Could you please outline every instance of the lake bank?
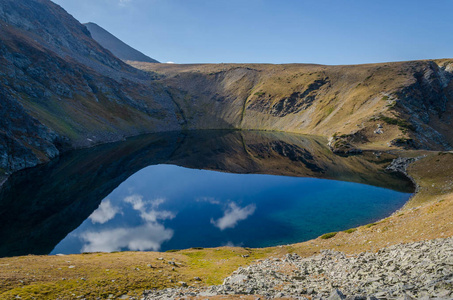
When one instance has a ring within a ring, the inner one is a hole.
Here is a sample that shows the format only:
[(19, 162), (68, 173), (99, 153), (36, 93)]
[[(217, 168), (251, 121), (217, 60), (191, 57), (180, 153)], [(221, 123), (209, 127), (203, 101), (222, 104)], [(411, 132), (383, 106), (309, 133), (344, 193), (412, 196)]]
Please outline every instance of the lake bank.
[[(328, 239), (319, 238), (303, 243), (285, 246), (260, 249), (230, 248), (226, 247), (207, 249), (190, 249), (167, 253), (145, 252), (100, 253), (60, 256), (28, 256), (0, 259), (0, 263), (2, 274), (0, 295), (6, 299), (12, 299), (19, 294), (24, 299), (32, 296), (53, 298), (70, 299), (73, 295), (91, 297), (107, 297), (111, 294), (118, 297), (124, 294), (140, 297), (145, 289), (175, 287), (180, 280), (194, 286), (205, 286), (222, 283), (223, 279), (229, 275), (240, 266), (247, 266), (255, 260), (270, 257), (280, 257), (290, 253), (296, 253), (303, 258), (317, 254), (323, 249), (331, 249), (351, 254), (367, 251), (376, 251), (387, 246), (407, 242), (413, 242), (453, 236), (453, 194), (451, 178), (453, 171), (453, 155), (448, 153), (441, 154), (432, 153), (425, 158), (412, 164), (407, 170), (420, 186), (418, 192), (400, 212), (378, 223), (359, 227), (352, 233), (341, 232)], [(174, 260), (178, 266), (167, 263)], [(194, 277), (200, 277), (202, 281), (196, 281)]]
[[(80, 243), (76, 251), (61, 248), (55, 252), (68, 254), (89, 251), (150, 250), (182, 249), (192, 247), (212, 247), (230, 244), (252, 247), (262, 247), (293, 243), (314, 238), (328, 231), (341, 230), (376, 221), (389, 215), (402, 206), (414, 189), (413, 184), (403, 176), (384, 170), (398, 155), (381, 152), (365, 151), (362, 155), (344, 157), (333, 154), (327, 147), (325, 138), (286, 133), (249, 131), (202, 131), (162, 133), (133, 138), (126, 141), (70, 152), (45, 165), (12, 174), (0, 192), (0, 218), (10, 226), (0, 228), (0, 257), (34, 254), (43, 255), (51, 253), (59, 243), (79, 227), (85, 227), (81, 233), (92, 232), (123, 233), (122, 238), (107, 246), (108, 238), (101, 247), (82, 250)], [(181, 236), (192, 227), (180, 226), (183, 222), (210, 230), (210, 238), (215, 241), (219, 232), (225, 233), (223, 239), (210, 243)], [(274, 243), (253, 242), (255, 225), (267, 229), (259, 232), (263, 241), (267, 234), (274, 236)], [(230, 227), (244, 224), (250, 238), (237, 238)], [(338, 212), (348, 206), (352, 213), (348, 216)], [(185, 243), (173, 243), (173, 234), (180, 237)], [(127, 247), (134, 235), (137, 242), (134, 247)], [(249, 219), (260, 216), (254, 222), (246, 224)], [(150, 234), (146, 228), (164, 235)], [(306, 215), (319, 215), (313, 221)], [(92, 240), (93, 234), (83, 236)], [(69, 242), (70, 248), (78, 245)], [(114, 227), (109, 221), (118, 223)]]

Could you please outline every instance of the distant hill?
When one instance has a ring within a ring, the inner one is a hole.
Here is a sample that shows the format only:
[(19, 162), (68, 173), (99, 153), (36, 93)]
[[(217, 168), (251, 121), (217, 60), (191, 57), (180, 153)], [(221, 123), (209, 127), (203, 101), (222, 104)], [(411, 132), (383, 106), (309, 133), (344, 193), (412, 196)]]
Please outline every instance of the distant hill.
[(102, 46), (113, 53), (114, 55), (123, 60), (128, 60), (133, 61), (153, 63), (159, 63), (158, 61), (149, 57), (137, 50), (131, 47), (107, 31), (98, 25), (92, 22), (84, 24), (87, 28), (91, 34), (92, 38), (98, 42)]

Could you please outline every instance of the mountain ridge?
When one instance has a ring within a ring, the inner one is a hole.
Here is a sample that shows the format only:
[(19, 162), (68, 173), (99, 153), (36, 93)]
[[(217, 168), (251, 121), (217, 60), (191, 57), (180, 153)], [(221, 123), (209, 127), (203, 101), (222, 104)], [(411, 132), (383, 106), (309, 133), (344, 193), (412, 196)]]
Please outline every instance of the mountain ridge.
[(128, 45), (106, 30), (97, 24), (92, 22), (82, 24), (88, 29), (91, 34), (92, 38), (98, 42), (102, 46), (108, 50), (113, 54), (119, 58), (124, 61), (130, 60), (131, 61), (135, 61), (153, 63), (159, 63), (157, 60), (153, 59), (139, 51)]
[(180, 126), (176, 114), (178, 110), (163, 86), (154, 82), (149, 74), (134, 68), (120, 60), (92, 39), (87, 29), (59, 6), (48, 0), (0, 0), (0, 95), (3, 100), (0, 104), (0, 173), (7, 173), (34, 166), (54, 158), (67, 149), (89, 146), (100, 143), (121, 140), (128, 136), (155, 131), (178, 130)]
[(332, 150), (338, 153), (358, 152), (357, 148), (374, 150), (409, 149), (450, 150), (453, 143), (453, 134), (450, 129), (453, 115), (453, 60), (447, 59), (344, 66), (304, 65), (240, 64), (180, 65), (122, 61), (94, 40), (88, 30), (59, 6), (48, 0), (0, 0), (0, 93), (3, 99), (0, 112), (0, 173), (8, 173), (45, 162), (70, 149), (121, 140), (129, 136), (162, 131), (202, 129), (228, 129), (285, 131), (329, 137)]
[(134, 62), (128, 62), (137, 68), (160, 75), (159, 81), (171, 88), (175, 100), (183, 110), (188, 121), (187, 129), (226, 126), (238, 129), (276, 130), (335, 137), (333, 144), (347, 149), (348, 144), (357, 145), (365, 149), (378, 149), (382, 150), (400, 148), (440, 150), (451, 149), (453, 137), (449, 129), (451, 116), (453, 112), (453, 59), (444, 59), (344, 66), (331, 66), (307, 64), (290, 64), (280, 65), (258, 64), (224, 64), (158, 65)]

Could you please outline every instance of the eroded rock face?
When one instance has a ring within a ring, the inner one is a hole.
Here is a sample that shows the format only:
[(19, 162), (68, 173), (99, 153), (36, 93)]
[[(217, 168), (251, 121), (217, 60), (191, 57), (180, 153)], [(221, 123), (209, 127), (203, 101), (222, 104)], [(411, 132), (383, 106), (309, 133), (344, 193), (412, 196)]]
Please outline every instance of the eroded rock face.
[(347, 255), (343, 253), (330, 250), (323, 251), (318, 255), (306, 258), (302, 258), (295, 254), (289, 254), (282, 258), (260, 260), (248, 267), (240, 268), (224, 280), (223, 285), (204, 288), (198, 288), (192, 287), (149, 291), (145, 291), (145, 299), (175, 299), (180, 297), (197, 296), (230, 295), (238, 294), (249, 295), (260, 295), (267, 299), (284, 297), (294, 299), (451, 299), (453, 291), (453, 260), (451, 255), (453, 247), (453, 238), (448, 238), (397, 245), (382, 249), (376, 253), (367, 252), (356, 255)]
[[(430, 140), (440, 145), (445, 149), (451, 149), (451, 138), (445, 137), (446, 131), (451, 118), (451, 108), (453, 97), (453, 85), (452, 83), (453, 75), (451, 71), (451, 64), (437, 64), (433, 62), (429, 62), (424, 65), (413, 67), (413, 78), (409, 84), (394, 94), (400, 99), (399, 106), (402, 113), (406, 115), (409, 121), (414, 124), (415, 133), (414, 134), (417, 140), (423, 143)], [(435, 123), (442, 123), (445, 122), (445, 126)], [(416, 144), (412, 140), (410, 143)]]
[(434, 114), (440, 116), (446, 112), (449, 99), (450, 93), (445, 93), (445, 90), (449, 85), (453, 76), (452, 74), (433, 62), (430, 62), (421, 68), (414, 68), (413, 81), (410, 85), (397, 92), (398, 97), (404, 101), (405, 106), (413, 113), (417, 113), (417, 117), (421, 119), (424, 123), (429, 123), (430, 119), (430, 115)]
[(329, 78), (323, 78), (325, 79), (315, 80), (311, 83), (304, 89), (298, 92), (294, 92), (288, 97), (283, 98), (274, 103), (272, 96), (265, 94), (259, 95), (258, 100), (247, 107), (249, 109), (258, 111), (268, 113), (273, 116), (282, 117), (286, 116), (290, 114), (295, 114), (303, 110), (307, 109), (312, 105), (319, 93), (319, 90), (325, 85), (329, 83)]
[[(54, 132), (44, 126), (37, 120), (29, 116), (19, 103), (11, 96), (0, 90), (0, 96), (2, 100), (0, 104), (0, 168), (7, 172), (32, 167), (42, 162), (46, 159), (51, 159), (59, 155), (59, 148), (63, 146), (64, 140)], [(39, 152), (42, 156), (37, 155)]]
[(99, 143), (121, 140), (128, 136), (156, 131), (179, 130), (181, 121), (177, 114), (178, 110), (165, 88), (150, 81), (149, 75), (126, 64), (114, 56), (92, 39), (87, 29), (59, 6), (48, 0), (0, 0), (0, 96), (2, 100), (0, 104), (0, 174), (31, 167), (55, 157), (62, 151), (72, 148), (89, 146)]

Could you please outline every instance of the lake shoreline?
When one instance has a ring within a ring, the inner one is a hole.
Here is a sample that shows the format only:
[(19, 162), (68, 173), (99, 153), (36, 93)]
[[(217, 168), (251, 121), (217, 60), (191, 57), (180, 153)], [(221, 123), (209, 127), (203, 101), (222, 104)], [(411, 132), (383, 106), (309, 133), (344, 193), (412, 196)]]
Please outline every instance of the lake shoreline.
[[(97, 253), (57, 256), (29, 256), (6, 258), (0, 258), (0, 264), (4, 277), (0, 283), (3, 287), (0, 292), (7, 300), (15, 295), (28, 295), (33, 291), (40, 291), (52, 287), (54, 295), (75, 295), (89, 298), (104, 293), (111, 293), (117, 297), (126, 294), (140, 298), (144, 290), (177, 287), (180, 281), (194, 287), (222, 284), (223, 280), (239, 267), (245, 267), (257, 260), (273, 257), (282, 257), (289, 253), (295, 253), (302, 257), (308, 257), (319, 254), (322, 249), (330, 249), (348, 254), (357, 254), (367, 251), (376, 252), (380, 249), (393, 245), (449, 237), (453, 236), (453, 192), (450, 179), (453, 172), (453, 154), (439, 152), (429, 154), (424, 158), (408, 166), (408, 173), (419, 184), (419, 190), (400, 211), (385, 219), (375, 223), (362, 226), (350, 231), (336, 233), (333, 237), (326, 239), (319, 238), (301, 243), (276, 247), (258, 249), (227, 247), (200, 249), (189, 249), (172, 252), (141, 252)], [(34, 280), (29, 276), (32, 266), (34, 270)], [(106, 280), (115, 280), (115, 284), (105, 284)], [(25, 282), (19, 284), (18, 278)], [(198, 276), (202, 281), (193, 279)], [(71, 264), (76, 267), (70, 269)]]
[[(218, 198), (217, 204), (203, 201), (212, 206), (207, 219), (189, 221), (200, 226), (212, 227), (211, 219), (229, 221), (220, 227), (235, 225), (227, 218), (251, 216), (253, 210), (253, 197), (258, 197), (256, 201), (264, 203), (258, 212), (262, 222), (260, 228), (267, 228), (259, 238), (252, 238), (249, 246), (260, 247), (297, 242), (314, 238), (326, 231), (356, 226), (385, 217), (403, 206), (408, 196), (392, 192), (410, 193), (414, 191), (413, 184), (403, 175), (385, 170), (386, 166), (399, 155), (380, 152), (366, 151), (360, 155), (344, 157), (333, 154), (327, 147), (324, 138), (277, 132), (247, 131), (217, 131), (209, 130), (153, 134), (135, 138), (123, 142), (70, 152), (40, 167), (32, 168), (13, 174), (0, 191), (3, 208), (0, 218), (10, 224), (9, 228), (0, 228), (0, 238), (5, 242), (0, 247), (0, 256), (16, 256), (32, 254), (49, 254), (67, 235), (83, 224), (106, 198), (130, 178), (137, 178), (135, 184), (146, 187), (134, 174), (148, 167), (161, 164), (174, 165), (189, 169), (201, 176), (208, 171), (216, 171), (217, 176), (207, 176), (206, 180), (215, 180), (219, 188), (225, 183), (217, 177), (222, 176), (236, 182), (238, 194), (232, 194), (226, 190), (202, 188), (191, 175), (186, 179), (180, 177), (179, 182), (192, 181), (190, 189), (198, 186), (191, 199), (209, 196)], [(179, 245), (170, 241), (166, 249), (178, 249), (190, 247), (209, 247), (234, 243), (238, 245), (249, 240), (241, 233), (236, 239), (234, 235), (215, 242), (205, 242), (201, 239)], [(170, 211), (186, 209), (173, 202), (187, 194), (179, 190), (185, 186), (176, 184), (171, 190), (180, 194), (169, 195), (159, 210), (168, 211), (163, 216), (171, 217)], [(315, 186), (307, 185), (303, 191), (304, 182), (310, 182), (322, 188), (325, 201), (312, 205), (295, 199), (318, 197)], [(315, 215), (319, 209), (333, 222), (318, 221), (313, 226), (303, 217), (303, 210)], [(129, 190), (117, 195), (113, 206), (125, 212), (130, 211), (131, 205), (118, 199), (133, 195)], [(150, 191), (140, 191), (141, 196), (151, 195), (173, 181), (168, 177)], [(277, 212), (266, 208), (272, 199), (277, 202), (282, 195), (286, 195)], [(339, 216), (333, 208), (342, 206), (351, 208), (351, 216)], [(89, 251), (108, 251), (146, 248), (110, 247), (98, 248)], [(279, 212), (289, 208), (288, 204), (295, 209), (288, 212), (296, 222), (287, 222), (286, 217)], [(253, 236), (253, 221), (243, 228), (249, 236)], [(173, 232), (161, 226), (152, 225), (168, 237)], [(263, 182), (271, 180), (266, 186), (269, 193), (259, 195)], [(259, 239), (264, 242), (267, 234), (274, 242), (268, 243), (251, 241)], [(238, 176), (249, 176), (250, 183), (237, 180)], [(124, 215), (114, 213), (109, 218), (120, 220)], [(281, 183), (284, 190), (279, 191), (273, 181)], [(140, 212), (139, 219), (142, 223), (149, 222), (143, 219)], [(152, 250), (163, 249), (153, 244)], [(278, 229), (284, 234), (283, 238), (277, 233)], [(72, 252), (67, 249), (58, 251), (65, 253)], [(361, 200), (370, 197), (370, 203)], [(366, 209), (366, 214), (361, 213), (359, 209)], [(346, 190), (351, 191), (351, 199), (347, 194)], [(234, 174), (262, 174), (258, 175), (238, 175)], [(354, 183), (365, 185), (358, 188)], [(150, 184), (161, 178), (157, 176)], [(218, 233), (210, 232), (214, 238)], [(166, 220), (167, 225), (174, 221)], [(130, 229), (137, 228), (136, 223)], [(163, 224), (164, 220), (155, 223)], [(148, 172), (148, 176), (156, 176)]]

